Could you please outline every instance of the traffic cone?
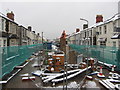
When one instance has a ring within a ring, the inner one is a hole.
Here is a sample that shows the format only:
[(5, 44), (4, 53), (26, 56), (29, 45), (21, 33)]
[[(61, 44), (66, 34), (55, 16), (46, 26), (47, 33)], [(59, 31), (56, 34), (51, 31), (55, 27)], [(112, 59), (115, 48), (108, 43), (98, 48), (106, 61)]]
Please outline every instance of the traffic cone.
[(55, 82), (53, 82), (52, 86), (54, 87), (55, 86)]
[(102, 70), (102, 66), (100, 66), (100, 71), (99, 75), (103, 75)]
[(114, 73), (115, 64), (114, 66), (113, 64), (112, 69), (112, 73)]
[(101, 78), (105, 77), (102, 72), (102, 66), (100, 66), (100, 72), (96, 75)]
[(114, 78), (114, 74), (115, 70), (114, 72), (115, 65), (113, 65), (112, 68), (111, 73), (112, 71), (112, 78)]

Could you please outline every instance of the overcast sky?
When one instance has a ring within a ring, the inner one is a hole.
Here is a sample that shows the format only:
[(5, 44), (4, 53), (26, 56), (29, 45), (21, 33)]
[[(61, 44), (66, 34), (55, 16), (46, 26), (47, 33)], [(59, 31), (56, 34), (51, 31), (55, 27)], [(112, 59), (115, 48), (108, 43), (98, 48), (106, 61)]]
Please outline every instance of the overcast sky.
[[(118, 2), (2, 2), (4, 3), (0, 3), (0, 12), (4, 13), (5, 14), (9, 11), (7, 10), (13, 11), (15, 15), (15, 22), (26, 27), (30, 24), (35, 32), (38, 33), (44, 32), (44, 36), (49, 39), (57, 38), (61, 36), (61, 33), (65, 30), (67, 34), (72, 34), (70, 33), (75, 32), (76, 27), (77, 28), (83, 29), (82, 28), (83, 23), (87, 23), (83, 21), (80, 21), (80, 18), (84, 18), (88, 20), (89, 22), (89, 26), (95, 24), (95, 19), (97, 14), (102, 14), (104, 19), (105, 20), (111, 17), (118, 12)], [(2, 9), (1, 7), (2, 4)]]

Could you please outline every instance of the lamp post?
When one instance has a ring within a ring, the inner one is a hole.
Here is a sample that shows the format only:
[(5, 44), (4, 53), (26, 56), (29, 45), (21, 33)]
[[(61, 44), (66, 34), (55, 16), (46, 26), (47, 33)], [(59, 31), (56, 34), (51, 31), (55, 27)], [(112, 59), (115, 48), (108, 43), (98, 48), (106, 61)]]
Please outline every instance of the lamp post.
[(88, 20), (81, 18), (79, 19), (87, 22), (87, 24), (89, 24)]
[[(118, 44), (118, 50), (116, 54), (117, 63), (118, 69), (120, 65), (120, 55), (119, 57), (120, 53), (120, 44)], [(118, 39), (118, 42), (120, 42), (120, 38), (119, 37), (120, 31), (119, 30), (115, 30), (115, 27), (117, 29), (115, 25), (115, 23), (113, 28), (114, 30), (118, 35), (118, 37), (116, 38), (110, 38), (113, 39)], [(118, 18), (120, 18), (120, 12), (118, 12), (118, 13), (114, 15), (114, 16), (107, 20), (106, 21), (113, 19), (114, 17), (118, 15)], [(118, 28), (120, 24), (118, 22)]]
[[(65, 57), (64, 67), (65, 71), (64, 69), (63, 82), (63, 90), (67, 90), (67, 84), (68, 82), (67, 81), (68, 77), (67, 79), (67, 71), (68, 63), (69, 55), (68, 57), (69, 52), (73, 51), (75, 50), (70, 50), (66, 52)], [(66, 80), (64, 80), (65, 78)], [(64, 85), (65, 83), (66, 85)]]
[[(88, 20), (81, 18), (80, 19), (80, 20), (88, 22), (87, 23), (87, 25), (89, 24)], [(86, 39), (87, 37), (87, 41), (86, 46), (88, 43), (88, 34), (87, 36)], [(87, 32), (85, 33), (88, 33), (88, 29)], [(87, 28), (88, 28), (89, 27), (87, 27)]]
[(42, 33), (42, 45), (43, 43), (43, 31)]
[[(88, 47), (86, 47), (87, 50), (87, 65), (86, 76), (87, 76), (88, 64)], [(88, 20), (81, 18), (80, 19), (80, 20), (88, 22), (87, 23), (87, 26), (89, 24)], [(86, 46), (87, 46), (88, 42), (88, 30), (87, 28), (87, 32), (86, 35), (87, 33), (86, 39), (87, 37), (87, 42)]]

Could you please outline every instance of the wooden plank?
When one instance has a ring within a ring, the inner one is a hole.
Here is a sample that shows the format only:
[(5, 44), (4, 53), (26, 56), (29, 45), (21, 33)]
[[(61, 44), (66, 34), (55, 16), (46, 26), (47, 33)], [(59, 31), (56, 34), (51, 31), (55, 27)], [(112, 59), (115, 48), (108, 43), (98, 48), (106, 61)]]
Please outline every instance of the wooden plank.
[(101, 80), (99, 80), (99, 84), (100, 83), (105, 87), (108, 89), (110, 89), (110, 87)]

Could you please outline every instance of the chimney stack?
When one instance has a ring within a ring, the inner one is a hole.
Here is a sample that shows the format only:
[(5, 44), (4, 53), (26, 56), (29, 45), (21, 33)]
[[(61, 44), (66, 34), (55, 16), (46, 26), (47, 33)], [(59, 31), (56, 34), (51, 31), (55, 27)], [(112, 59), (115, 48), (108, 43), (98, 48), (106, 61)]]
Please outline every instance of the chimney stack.
[(88, 24), (83, 24), (83, 29), (84, 29), (88, 28)]
[(76, 33), (80, 31), (80, 29), (78, 28), (76, 28)]
[(14, 13), (12, 11), (9, 13), (7, 13), (7, 17), (12, 20), (14, 21)]
[(103, 16), (101, 15), (97, 15), (96, 18), (96, 23), (103, 22)]
[(38, 36), (41, 34), (37, 33)]
[(66, 35), (65, 30), (64, 30), (60, 38), (66, 38)]
[(35, 33), (35, 31), (31, 31), (34, 33)]
[(28, 30), (31, 31), (32, 31), (32, 27), (30, 26), (28, 26)]

